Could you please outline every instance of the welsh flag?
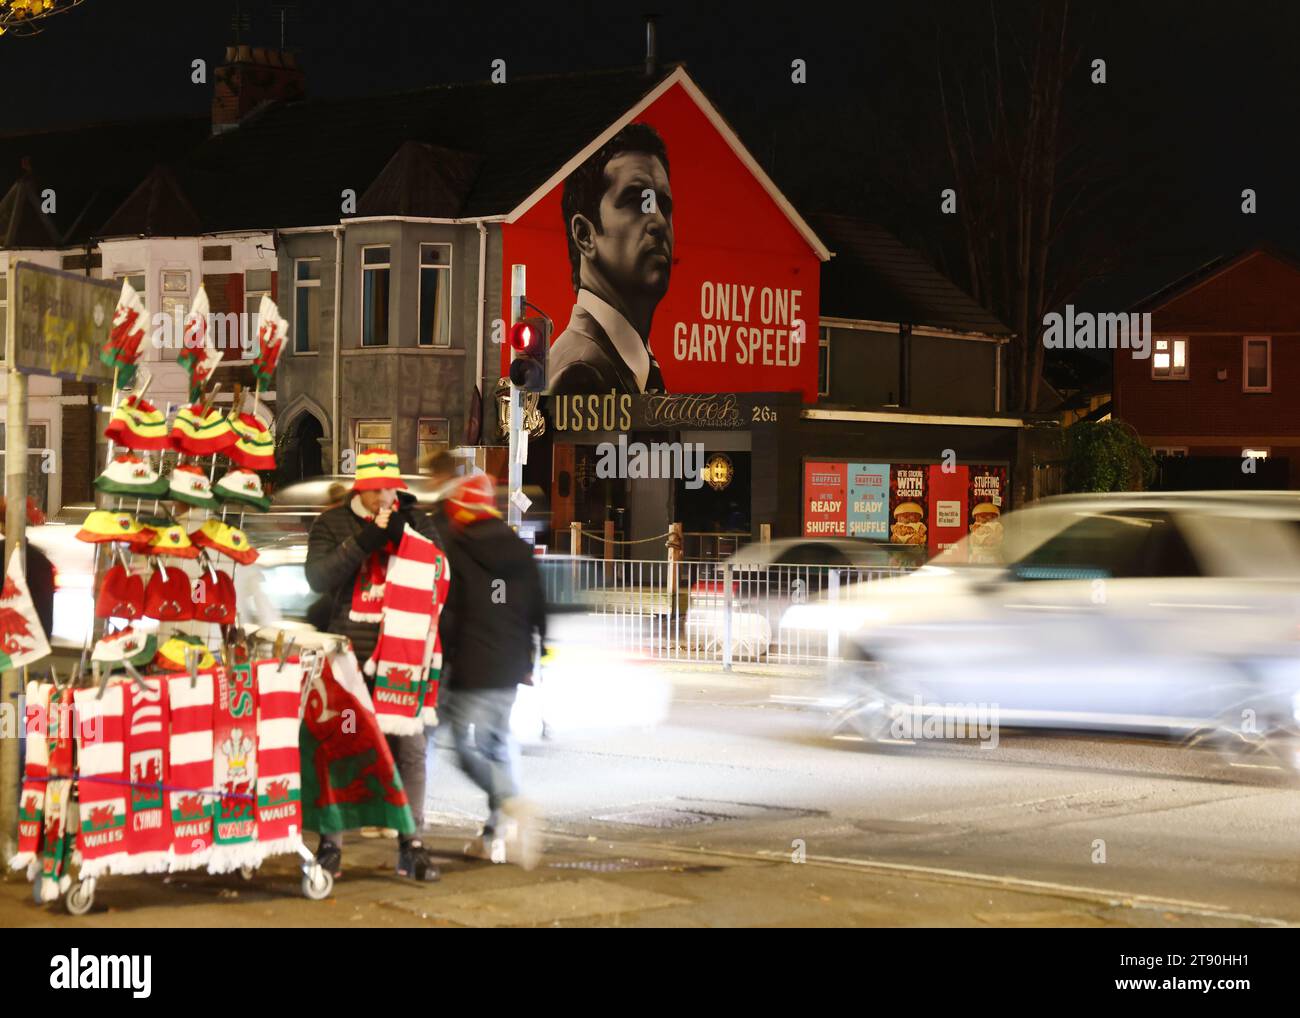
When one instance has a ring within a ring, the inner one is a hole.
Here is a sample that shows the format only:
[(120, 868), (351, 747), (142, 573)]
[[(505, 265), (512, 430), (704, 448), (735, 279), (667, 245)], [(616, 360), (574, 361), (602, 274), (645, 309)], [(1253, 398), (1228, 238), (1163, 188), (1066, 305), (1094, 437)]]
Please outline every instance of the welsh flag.
[(257, 336), (258, 347), (253, 367), (257, 378), (258, 391), (265, 391), (270, 387), (281, 352), (288, 334), (288, 322), (280, 315), (277, 304), (267, 295), (263, 295), (259, 308), (258, 317), (259, 324)]
[(183, 348), (176, 361), (186, 370), (190, 378), (190, 402), (196, 402), (200, 399), (203, 389), (222, 360), (222, 354), (213, 344), (210, 332), (210, 304), (204, 287), (201, 283), (193, 304), (185, 320), (183, 331)]
[(50, 654), (51, 650), (33, 604), (23, 571), (23, 560), (20, 547), (14, 549), (0, 592), (0, 670), (18, 669), (42, 659)]
[(402, 834), (414, 833), (414, 825), (408, 802), (389, 747), (376, 719), (372, 702), (352, 648), (328, 655), (318, 677), (307, 685), (304, 712), (300, 730), (302, 829), (324, 833), (335, 833), (370, 826), (394, 828)]
[(109, 338), (100, 351), (100, 358), (103, 363), (116, 369), (116, 388), (123, 388), (131, 385), (134, 378), (144, 336), (147, 317), (147, 310), (138, 292), (124, 278), (122, 289), (114, 315)]

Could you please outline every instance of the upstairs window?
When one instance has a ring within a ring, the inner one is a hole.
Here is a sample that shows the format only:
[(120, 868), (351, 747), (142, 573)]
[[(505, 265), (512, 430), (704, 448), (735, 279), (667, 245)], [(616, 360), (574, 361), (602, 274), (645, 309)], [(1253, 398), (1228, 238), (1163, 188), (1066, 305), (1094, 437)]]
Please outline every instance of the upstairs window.
[(1152, 359), (1152, 377), (1156, 379), (1188, 379), (1188, 358), (1189, 348), (1188, 339), (1184, 337), (1158, 337), (1154, 338), (1154, 347)]
[(1271, 337), (1254, 337), (1248, 336), (1243, 338), (1243, 392), (1271, 392)]
[(362, 308), (361, 343), (362, 347), (385, 346), (389, 343), (390, 251), (388, 245), (362, 248)]
[(451, 267), (451, 247), (445, 244), (420, 244), (419, 332), (418, 345), (422, 347), (450, 348), (451, 344), (450, 301)]

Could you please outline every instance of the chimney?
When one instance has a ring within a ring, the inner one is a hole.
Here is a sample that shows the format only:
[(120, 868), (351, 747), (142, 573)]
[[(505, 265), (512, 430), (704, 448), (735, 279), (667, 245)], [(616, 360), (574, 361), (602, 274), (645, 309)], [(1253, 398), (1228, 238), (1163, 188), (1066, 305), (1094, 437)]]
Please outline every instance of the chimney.
[(236, 128), (242, 120), (255, 110), (268, 102), (291, 102), (305, 98), (305, 80), (294, 55), (290, 51), (240, 45), (226, 47), (225, 62), (216, 69), (212, 105), (212, 132), (217, 134)]
[(646, 37), (645, 75), (652, 78), (657, 72), (657, 60), (656, 29), (655, 22), (658, 15), (654, 14), (645, 15)]

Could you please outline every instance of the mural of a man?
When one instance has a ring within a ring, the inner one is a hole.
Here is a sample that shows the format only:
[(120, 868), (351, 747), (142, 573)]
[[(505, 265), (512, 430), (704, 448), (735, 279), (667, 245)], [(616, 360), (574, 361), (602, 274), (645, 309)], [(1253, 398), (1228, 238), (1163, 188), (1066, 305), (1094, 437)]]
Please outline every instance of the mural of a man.
[(674, 248), (673, 207), (666, 148), (655, 128), (636, 122), (625, 127), (566, 178), (561, 202), (576, 301), (569, 324), (549, 349), (548, 391), (557, 394), (621, 392), (626, 393), (663, 392), (663, 379), (648, 342), (654, 311), (668, 290)]

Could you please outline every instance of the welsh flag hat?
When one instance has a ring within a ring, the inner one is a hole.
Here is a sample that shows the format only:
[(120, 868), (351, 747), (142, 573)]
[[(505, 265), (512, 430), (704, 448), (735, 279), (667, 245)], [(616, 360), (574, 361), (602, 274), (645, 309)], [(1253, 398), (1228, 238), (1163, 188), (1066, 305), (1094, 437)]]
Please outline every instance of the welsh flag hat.
[(275, 469), (274, 442), (269, 431), (255, 415), (250, 413), (242, 413), (230, 422), (238, 437), (236, 443), (225, 451), (225, 455), (238, 466), (252, 471), (271, 470)]
[(129, 626), (124, 629), (114, 633), (107, 634), (95, 643), (91, 657), (92, 661), (111, 664), (117, 664), (126, 661), (137, 667), (145, 667), (152, 663), (157, 652), (157, 640), (154, 635), (138, 631)]
[(178, 524), (168, 524), (156, 528), (155, 536), (148, 545), (140, 549), (147, 555), (163, 555), (176, 558), (195, 559), (199, 554), (198, 548), (194, 546), (184, 528)]
[(358, 455), (353, 491), (389, 489), (404, 489), (408, 487), (401, 478), (397, 455), (390, 450), (382, 448), (371, 448), (362, 452)]
[(210, 518), (197, 530), (190, 534), (190, 539), (195, 546), (213, 550), (230, 558), (238, 563), (247, 565), (253, 563), (258, 557), (258, 552), (251, 545), (247, 537), (240, 529), (228, 525), (216, 518)]
[(152, 469), (146, 461), (131, 452), (115, 456), (94, 483), (96, 488), (101, 492), (129, 497), (156, 499), (166, 493), (168, 481)]
[(214, 487), (214, 494), (224, 501), (241, 503), (266, 512), (270, 507), (270, 499), (264, 495), (261, 480), (258, 474), (249, 470), (235, 469), (229, 471), (217, 481)]
[(181, 672), (187, 670), (186, 659), (186, 651), (202, 651), (197, 665), (198, 671), (213, 668), (216, 662), (200, 638), (175, 635), (159, 647), (154, 663), (157, 668), (168, 671)]
[(209, 477), (200, 467), (190, 464), (180, 464), (174, 468), (170, 478), (169, 498), (194, 506), (211, 510), (218, 507), (217, 500), (213, 497)]
[(168, 434), (165, 415), (151, 403), (135, 396), (130, 396), (122, 400), (114, 411), (104, 435), (125, 448), (137, 451), (155, 451), (171, 448), (171, 443)]
[(112, 542), (117, 541), (128, 543), (136, 547), (149, 543), (153, 538), (154, 530), (144, 526), (130, 513), (101, 510), (94, 510), (87, 516), (82, 527), (75, 536), (80, 540), (92, 543)]
[(224, 414), (219, 409), (212, 409), (204, 416), (202, 404), (194, 404), (181, 408), (174, 420), (170, 435), (170, 441), (173, 447), (184, 455), (205, 456), (225, 451), (235, 444), (239, 437)]

